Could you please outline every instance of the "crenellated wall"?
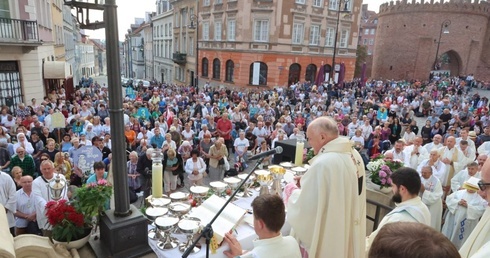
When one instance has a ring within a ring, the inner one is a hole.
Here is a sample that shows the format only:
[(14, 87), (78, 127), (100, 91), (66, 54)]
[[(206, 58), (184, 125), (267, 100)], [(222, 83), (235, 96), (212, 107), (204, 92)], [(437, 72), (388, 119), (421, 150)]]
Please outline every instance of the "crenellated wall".
[(471, 1), (457, 0), (429, 0), (412, 1), (404, 0), (395, 2), (391, 1), (380, 6), (378, 17), (378, 25), (375, 44), (372, 74), (374, 78), (401, 79), (427, 79), (434, 65), (442, 24), (449, 19), (450, 24), (447, 28), (448, 34), (442, 33), (440, 43), (439, 56), (447, 52), (450, 57), (450, 63), (445, 65), (444, 69), (450, 69), (454, 75), (475, 73), (475, 77), (486, 80), (490, 79), (490, 29), (488, 25), (490, 14), (490, 3), (476, 0)]

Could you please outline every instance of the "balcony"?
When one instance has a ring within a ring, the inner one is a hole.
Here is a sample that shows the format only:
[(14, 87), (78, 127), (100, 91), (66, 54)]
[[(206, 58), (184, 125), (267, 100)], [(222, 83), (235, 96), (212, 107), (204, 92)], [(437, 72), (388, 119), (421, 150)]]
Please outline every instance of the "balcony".
[(173, 53), (173, 57), (172, 59), (174, 63), (181, 65), (185, 65), (187, 60), (186, 59), (187, 54), (183, 53), (182, 53), (176, 52), (178, 53)]
[(31, 21), (14, 19), (6, 18), (0, 18), (0, 45), (8, 45), (31, 46), (38, 46), (43, 43), (39, 40), (38, 26), (36, 21)]

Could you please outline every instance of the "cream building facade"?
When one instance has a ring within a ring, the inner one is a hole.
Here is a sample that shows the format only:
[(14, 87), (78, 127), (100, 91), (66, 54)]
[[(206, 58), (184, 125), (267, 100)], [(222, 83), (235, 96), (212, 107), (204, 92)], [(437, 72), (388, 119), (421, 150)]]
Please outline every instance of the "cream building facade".
[(156, 14), (152, 17), (153, 39), (154, 67), (154, 77), (156, 81), (163, 82), (172, 82), (174, 75), (174, 64), (172, 60), (173, 48), (173, 6), (169, 0), (158, 0), (156, 3)]

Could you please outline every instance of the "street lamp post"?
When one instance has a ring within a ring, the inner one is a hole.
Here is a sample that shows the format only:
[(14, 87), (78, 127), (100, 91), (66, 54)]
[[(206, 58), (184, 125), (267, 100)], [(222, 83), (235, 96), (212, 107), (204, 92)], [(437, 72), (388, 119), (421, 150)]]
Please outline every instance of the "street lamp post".
[(344, 8), (345, 9), (341, 10), (342, 4), (342, 0), (337, 0), (338, 2), (337, 16), (336, 25), (334, 44), (333, 54), (332, 61), (332, 68), (330, 72), (331, 76), (330, 77), (333, 82), (335, 81), (335, 73), (336, 75), (335, 66), (337, 47), (338, 33), (339, 29), (340, 19), (340, 14), (343, 13), (349, 13), (348, 6), (348, 4), (350, 0), (345, 0), (344, 3)]
[[(199, 36), (199, 25), (198, 16), (194, 14), (193, 13), (190, 17), (191, 24), (187, 26), (189, 27), (187, 28), (194, 29), (195, 29), (195, 34), (196, 44), (195, 51), (196, 49), (195, 58), (195, 72), (194, 77), (195, 75), (194, 82), (195, 92), (198, 93), (199, 89), (199, 84), (198, 86), (199, 79), (198, 75), (199, 63), (199, 42), (198, 44)], [(197, 11), (198, 9), (198, 4), (200, 3), (197, 3)]]
[(439, 36), (437, 44), (436, 54), (433, 69), (435, 70), (439, 70), (438, 64), (439, 56), (439, 52), (442, 35), (444, 32), (444, 34), (448, 34), (449, 32), (448, 28), (451, 23), (451, 21), (450, 20), (446, 20), (442, 22), (441, 25)]
[[(107, 69), (109, 98), (109, 112), (111, 123), (111, 134), (113, 138), (112, 147), (112, 158), (111, 167), (113, 178), (115, 208), (105, 212), (105, 216), (101, 216), (100, 227), (100, 240), (91, 239), (90, 242), (95, 252), (97, 257), (137, 257), (152, 251), (148, 245), (147, 230), (147, 222), (138, 209), (130, 205), (127, 178), (124, 125), (120, 71), (119, 49), (116, 0), (89, 0), (71, 1), (65, 0), (65, 4), (77, 9), (77, 13), (85, 11), (87, 19), (79, 21), (81, 29), (97, 29), (105, 27), (107, 58)], [(91, 23), (88, 17), (89, 10), (95, 10), (104, 11), (104, 21)]]

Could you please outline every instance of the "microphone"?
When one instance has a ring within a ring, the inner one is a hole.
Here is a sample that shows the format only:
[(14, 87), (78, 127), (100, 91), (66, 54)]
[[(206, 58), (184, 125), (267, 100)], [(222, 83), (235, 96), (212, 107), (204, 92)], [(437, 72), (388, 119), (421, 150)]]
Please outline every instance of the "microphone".
[(283, 152), (283, 148), (281, 146), (277, 146), (277, 147), (271, 150), (255, 155), (249, 158), (248, 160), (254, 160), (271, 155), (275, 154), (279, 154)]

